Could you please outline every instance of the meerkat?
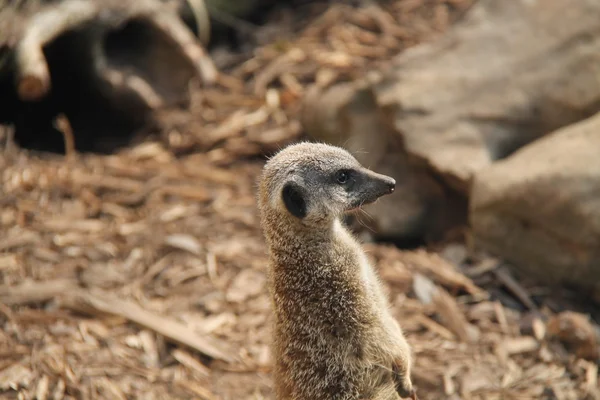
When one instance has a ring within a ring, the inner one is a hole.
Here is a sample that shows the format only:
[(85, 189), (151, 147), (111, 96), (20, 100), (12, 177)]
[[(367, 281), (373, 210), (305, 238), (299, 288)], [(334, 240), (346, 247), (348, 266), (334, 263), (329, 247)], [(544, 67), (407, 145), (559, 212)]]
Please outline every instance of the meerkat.
[(258, 203), (262, 228), (269, 251), (268, 286), (274, 313), (273, 343), (275, 396), (277, 400), (390, 400), (416, 396), (411, 380), (411, 350), (398, 323), (391, 314), (385, 291), (359, 242), (340, 220), (343, 215), (394, 191), (396, 180), (365, 168), (348, 152), (341, 148), (319, 143), (302, 142), (284, 148), (266, 162), (259, 183)]

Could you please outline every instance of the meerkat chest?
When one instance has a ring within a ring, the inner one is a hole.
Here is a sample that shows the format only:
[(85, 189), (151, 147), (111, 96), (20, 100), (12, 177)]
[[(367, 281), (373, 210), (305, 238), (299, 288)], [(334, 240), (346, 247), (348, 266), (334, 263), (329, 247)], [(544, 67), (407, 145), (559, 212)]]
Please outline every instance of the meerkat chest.
[(352, 259), (361, 284), (365, 292), (368, 297), (377, 297), (378, 293), (378, 282), (372, 266), (368, 259), (359, 242), (339, 223), (335, 228), (337, 231), (335, 236), (339, 238), (343, 251), (349, 253), (348, 256)]

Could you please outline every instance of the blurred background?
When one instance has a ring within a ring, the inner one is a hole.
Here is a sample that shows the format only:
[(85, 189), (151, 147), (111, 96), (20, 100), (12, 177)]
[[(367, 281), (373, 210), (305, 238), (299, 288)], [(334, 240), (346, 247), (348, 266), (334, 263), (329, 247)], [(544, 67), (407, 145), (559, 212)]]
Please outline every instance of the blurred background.
[(393, 309), (415, 353), (414, 382), (421, 399), (599, 399), (600, 241), (600, 2), (593, 0), (287, 0), (137, 0), (0, 0), (0, 399), (271, 399), (270, 306), (265, 286), (266, 251), (255, 203), (257, 178), (267, 157), (286, 145), (302, 140), (326, 142), (348, 148), (364, 166), (396, 178), (398, 190), (345, 220), (360, 239), (389, 290)]

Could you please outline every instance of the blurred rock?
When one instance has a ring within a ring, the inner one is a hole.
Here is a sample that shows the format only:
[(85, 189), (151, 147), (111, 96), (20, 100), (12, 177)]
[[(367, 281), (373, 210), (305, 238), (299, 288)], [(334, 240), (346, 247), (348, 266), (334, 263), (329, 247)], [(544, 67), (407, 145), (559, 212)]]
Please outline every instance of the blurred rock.
[(385, 122), (385, 117), (379, 108), (367, 82), (358, 82), (337, 85), (328, 89), (312, 88), (306, 97), (303, 115), (303, 126), (314, 139), (345, 147), (364, 165), (380, 173), (391, 176), (396, 179), (397, 185), (393, 195), (380, 198), (377, 202), (364, 207), (368, 215), (357, 217), (356, 229), (363, 229), (380, 239), (407, 239), (423, 237), (435, 237), (457, 221), (463, 220), (466, 215), (466, 208), (462, 198), (455, 196), (433, 178), (424, 167), (410, 164), (405, 154), (400, 140)]
[(600, 82), (597, 78), (600, 62), (600, 15), (600, 2), (587, 0), (504, 1), (482, 0), (473, 7), (462, 22), (440, 40), (415, 47), (404, 52), (395, 60), (392, 69), (374, 89), (378, 107), (385, 112), (410, 155), (419, 159), (464, 193), (468, 193), (472, 176), (481, 168), (507, 156), (517, 149), (551, 131), (590, 116), (597, 111), (600, 98)]
[(474, 182), (470, 217), (476, 243), (516, 265), (522, 270), (546, 282), (575, 284), (582, 288), (591, 288), (600, 281), (600, 113), (591, 118), (560, 130), (520, 150), (512, 156), (478, 173)]
[(351, 87), (346, 84), (325, 90), (314, 89), (320, 94), (307, 97), (304, 115), (305, 130), (315, 139), (343, 145), (355, 153), (361, 162), (380, 172), (395, 176), (399, 186), (397, 194), (384, 199), (368, 209), (374, 218), (377, 232), (394, 236), (419, 236), (451, 225), (465, 215), (460, 212), (460, 198), (469, 196), (473, 176), (476, 172), (550, 132), (593, 115), (600, 101), (600, 82), (597, 78), (600, 60), (600, 2), (589, 0), (504, 1), (480, 0), (472, 7), (463, 20), (437, 41), (419, 45), (402, 52), (383, 75)]

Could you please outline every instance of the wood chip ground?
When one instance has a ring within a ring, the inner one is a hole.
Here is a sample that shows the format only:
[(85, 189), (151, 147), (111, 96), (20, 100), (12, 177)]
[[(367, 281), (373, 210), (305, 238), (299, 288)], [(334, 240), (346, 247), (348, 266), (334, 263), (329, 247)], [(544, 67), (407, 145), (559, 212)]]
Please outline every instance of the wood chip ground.
[[(162, 134), (110, 156), (72, 154), (66, 157), (30, 153), (13, 147), (8, 129), (1, 130), (0, 245), (0, 398), (13, 399), (272, 399), (269, 344), (270, 307), (265, 289), (265, 247), (258, 224), (255, 200), (256, 179), (266, 154), (300, 137), (297, 109), (308, 83), (325, 85), (359, 76), (383, 64), (404, 48), (440, 34), (469, 7), (470, 0), (402, 0), (382, 6), (314, 5), (311, 12), (321, 16), (304, 25), (285, 12), (259, 32), (265, 43), (241, 60), (230, 54), (213, 55), (223, 72), (215, 86), (195, 91), (192, 111), (166, 114)], [(446, 245), (439, 254), (423, 250), (403, 251), (387, 245), (364, 244), (390, 290), (394, 313), (404, 328), (415, 353), (414, 381), (421, 399), (599, 399), (597, 345), (591, 321), (580, 315), (560, 314), (536, 300), (533, 288), (525, 286), (496, 260), (478, 255), (461, 243)], [(574, 351), (567, 342), (573, 336), (579, 337)], [(270, 30), (280, 33), (276, 42)], [(505, 297), (496, 294), (500, 286)]]

